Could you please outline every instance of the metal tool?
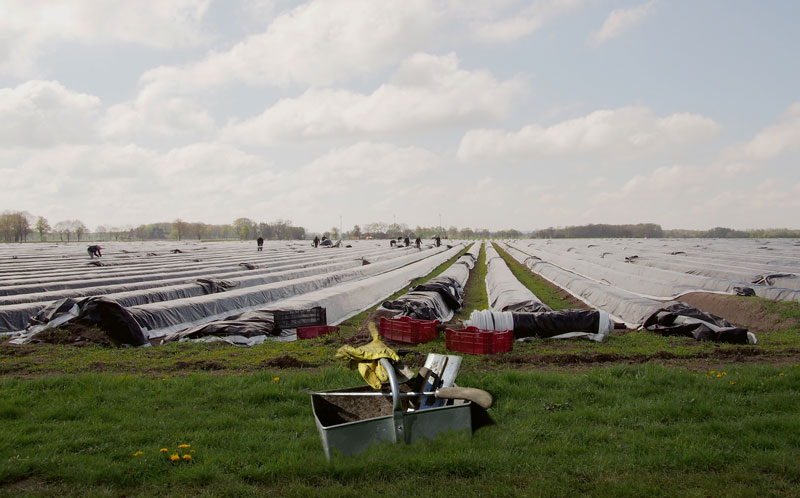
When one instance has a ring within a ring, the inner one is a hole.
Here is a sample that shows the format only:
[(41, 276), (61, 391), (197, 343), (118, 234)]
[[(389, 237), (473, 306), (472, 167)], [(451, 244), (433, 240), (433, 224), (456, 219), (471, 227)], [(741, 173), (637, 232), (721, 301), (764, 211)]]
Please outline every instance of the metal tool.
[[(433, 396), (438, 399), (461, 399), (471, 401), (486, 409), (491, 407), (493, 400), (491, 394), (481, 389), (465, 387), (447, 387), (428, 392), (400, 392), (396, 394), (401, 397), (424, 396)], [(356, 397), (373, 396), (393, 397), (392, 392), (308, 392), (312, 395), (329, 396)]]

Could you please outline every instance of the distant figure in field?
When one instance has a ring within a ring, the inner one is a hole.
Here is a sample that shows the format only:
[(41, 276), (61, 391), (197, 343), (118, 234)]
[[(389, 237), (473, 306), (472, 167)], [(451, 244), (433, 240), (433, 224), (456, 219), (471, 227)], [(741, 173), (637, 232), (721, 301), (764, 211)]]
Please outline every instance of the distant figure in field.
[(316, 249), (319, 246), (320, 242), (320, 240), (318, 236), (315, 236), (313, 240), (313, 245)]
[(436, 247), (440, 247), (441, 245), (441, 239), (439, 235), (438, 234), (434, 236), (434, 239)]
[(101, 247), (98, 245), (89, 245), (87, 249), (88, 255), (89, 253), (90, 258), (94, 258), (95, 256), (100, 257), (102, 256), (101, 251)]
[(262, 251), (263, 249), (264, 240), (262, 236), (259, 236), (257, 239), (257, 251)]
[(416, 237), (415, 242), (416, 248), (420, 249), (421, 247), (421, 241), (420, 237)]
[(410, 240), (408, 236), (405, 236), (403, 240), (405, 247), (408, 247), (410, 244)]
[(397, 243), (398, 242), (394, 239), (391, 239), (390, 242), (390, 247), (396, 247)]
[(323, 236), (321, 240), (320, 245), (324, 247), (329, 247), (333, 245), (332, 241), (325, 236)]

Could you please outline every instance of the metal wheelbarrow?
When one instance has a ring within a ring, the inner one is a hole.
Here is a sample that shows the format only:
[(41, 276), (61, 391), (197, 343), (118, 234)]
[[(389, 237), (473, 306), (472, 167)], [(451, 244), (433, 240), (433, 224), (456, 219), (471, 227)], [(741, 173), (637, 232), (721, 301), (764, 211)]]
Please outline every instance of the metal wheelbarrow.
[(411, 443), (419, 439), (433, 439), (443, 432), (452, 431), (472, 431), (471, 402), (464, 400), (453, 400), (453, 404), (409, 412), (408, 398), (401, 396), (395, 371), (388, 359), (380, 359), (381, 363), (388, 373), (392, 397), (355, 396), (351, 397), (325, 396), (326, 392), (375, 393), (368, 385), (311, 394), (312, 409), (326, 456), (329, 460), (335, 450), (345, 456), (357, 454), (374, 445), (386, 441)]

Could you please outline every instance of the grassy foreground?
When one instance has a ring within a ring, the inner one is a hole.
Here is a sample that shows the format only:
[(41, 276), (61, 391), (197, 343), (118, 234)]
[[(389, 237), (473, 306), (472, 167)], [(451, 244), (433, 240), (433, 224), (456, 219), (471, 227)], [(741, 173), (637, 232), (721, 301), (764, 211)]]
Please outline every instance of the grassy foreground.
[[(800, 396), (800, 368), (796, 365), (781, 369), (771, 366), (740, 366), (724, 372), (692, 373), (650, 365), (598, 368), (581, 374), (506, 371), (464, 376), (462, 383), (484, 387), (496, 394), (496, 405), (489, 412), (495, 423), (477, 430), (471, 439), (463, 434), (448, 434), (435, 441), (407, 446), (385, 444), (356, 457), (325, 460), (307, 397), (300, 389), (334, 388), (361, 383), (354, 373), (343, 369), (325, 369), (312, 373), (274, 371), (242, 376), (193, 375), (162, 378), (99, 374), (1, 381), (0, 422), (0, 496), (145, 496), (168, 495), (228, 496), (502, 496), (521, 495), (563, 496), (578, 494), (597, 496), (789, 496), (800, 488)], [(169, 462), (169, 453), (192, 454), (192, 461)], [(192, 445), (178, 451), (178, 444)]]

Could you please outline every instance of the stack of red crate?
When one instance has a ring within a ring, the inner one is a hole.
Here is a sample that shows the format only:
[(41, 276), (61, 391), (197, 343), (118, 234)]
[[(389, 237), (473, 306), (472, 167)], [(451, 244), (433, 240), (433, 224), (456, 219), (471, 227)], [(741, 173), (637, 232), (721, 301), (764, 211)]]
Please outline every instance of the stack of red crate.
[(493, 354), (511, 351), (513, 346), (513, 330), (508, 330), (500, 331), (479, 329), (475, 327), (468, 327), (465, 329), (447, 329), (445, 332), (446, 347), (448, 350), (471, 354)]
[(434, 340), (437, 335), (438, 320), (429, 321), (423, 320), (413, 319), (409, 317), (400, 317), (391, 319), (381, 318), (379, 330), (382, 337), (393, 341), (414, 344), (418, 344), (428, 342)]

